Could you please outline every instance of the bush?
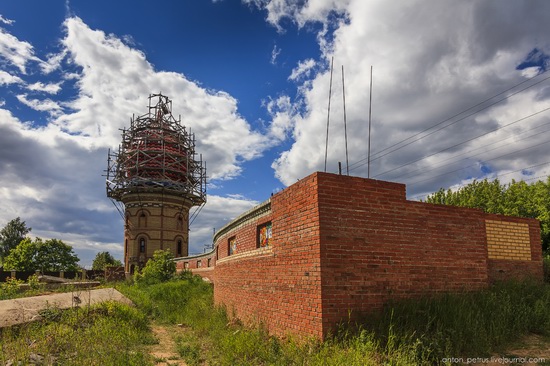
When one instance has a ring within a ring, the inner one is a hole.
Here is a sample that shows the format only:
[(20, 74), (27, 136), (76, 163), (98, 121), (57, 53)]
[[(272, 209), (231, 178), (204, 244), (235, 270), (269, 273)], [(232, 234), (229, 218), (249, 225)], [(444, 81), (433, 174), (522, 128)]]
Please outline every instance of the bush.
[(0, 300), (3, 300), (10, 299), (16, 296), (19, 291), (19, 285), (23, 283), (23, 281), (17, 279), (12, 277), (8, 277), (5, 282), (0, 284)]
[(174, 258), (170, 251), (158, 250), (154, 252), (153, 257), (148, 261), (146, 265), (140, 273), (136, 273), (134, 277), (135, 281), (139, 284), (151, 285), (165, 282), (173, 278), (176, 273), (176, 265), (173, 260)]

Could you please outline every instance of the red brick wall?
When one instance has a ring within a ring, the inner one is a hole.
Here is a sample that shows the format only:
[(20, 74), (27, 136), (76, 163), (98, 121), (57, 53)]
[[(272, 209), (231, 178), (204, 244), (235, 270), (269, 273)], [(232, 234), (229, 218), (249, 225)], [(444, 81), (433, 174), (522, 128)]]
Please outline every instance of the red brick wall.
[(319, 200), (321, 224), (321, 257), (324, 331), (332, 330), (338, 321), (347, 319), (350, 315), (353, 320), (380, 307), (390, 299), (416, 296), (428, 293), (484, 288), (487, 284), (487, 252), (485, 246), (485, 231), (482, 211), (405, 201), (405, 185), (353, 177), (332, 175), (319, 173)]
[[(193, 271), (213, 281), (215, 303), (226, 306), (230, 316), (236, 316), (247, 323), (263, 322), (272, 334), (324, 337), (341, 321), (358, 319), (364, 314), (378, 309), (389, 300), (441, 292), (482, 289), (493, 281), (527, 274), (542, 278), (540, 232), (537, 221), (486, 214), (479, 210), (406, 201), (405, 185), (361, 178), (322, 173), (314, 173), (273, 196), (269, 200), (223, 227), (215, 237), (216, 249), (211, 253), (196, 257), (178, 259), (178, 270), (186, 260)], [(517, 222), (528, 225), (532, 261), (488, 259), (486, 220)], [(269, 221), (272, 223), (272, 240), (269, 248), (257, 248), (257, 226)], [(237, 241), (237, 254), (228, 255), (228, 240), (234, 237)], [(213, 268), (205, 268), (206, 258), (211, 258)], [(200, 258), (203, 267), (195, 269)]]
[[(259, 219), (253, 219), (234, 230), (216, 239), (216, 245), (226, 247), (229, 238), (235, 236), (238, 243), (238, 250), (236, 256), (225, 256), (216, 264), (214, 294), (216, 303), (226, 305), (229, 315), (234, 315), (249, 323), (263, 322), (273, 334), (282, 335), (292, 334), (305, 337), (310, 336), (322, 337), (322, 319), (320, 283), (319, 229), (316, 176), (312, 175), (271, 197), (271, 213)], [(270, 220), (272, 224), (272, 243), (268, 249), (256, 249), (257, 226)]]

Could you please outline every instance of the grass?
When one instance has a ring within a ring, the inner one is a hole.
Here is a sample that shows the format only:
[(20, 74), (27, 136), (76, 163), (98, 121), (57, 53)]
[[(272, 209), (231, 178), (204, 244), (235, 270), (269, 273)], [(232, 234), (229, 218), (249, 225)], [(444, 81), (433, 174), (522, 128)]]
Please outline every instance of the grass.
[(114, 302), (107, 302), (87, 308), (74, 308), (67, 311), (60, 311), (55, 308), (47, 309), (42, 314), (45, 320), (16, 327), (2, 329), (0, 336), (1, 343), (0, 354), (0, 363), (7, 364), (11, 361), (13, 365), (22, 364), (27, 364), (36, 359), (42, 360), (45, 364), (68, 365), (150, 365), (149, 356), (141, 350), (144, 345), (155, 341), (150, 332), (146, 316), (137, 309), (126, 305)]
[(367, 318), (359, 324), (343, 324), (326, 341), (281, 339), (270, 336), (261, 324), (254, 328), (246, 328), (234, 320), (230, 321), (224, 309), (213, 306), (212, 286), (195, 277), (185, 274), (180, 279), (154, 285), (118, 284), (117, 288), (135, 302), (135, 307), (112, 303), (62, 312), (53, 308), (46, 311), (42, 322), (5, 330), (1, 334), (0, 365), (12, 360), (25, 363), (38, 354), (52, 364), (75, 365), (153, 365), (156, 361), (144, 351), (147, 345), (155, 342), (149, 327), (150, 322), (168, 326), (180, 325), (181, 331), (174, 335), (175, 351), (189, 365), (426, 365), (440, 364), (446, 357), (485, 357), (502, 351), (522, 334), (534, 333), (550, 337), (550, 286), (534, 283), (505, 283), (481, 292), (457, 294), (446, 294), (415, 300), (400, 301), (389, 305), (378, 315)]
[(550, 335), (550, 286), (536, 283), (505, 283), (481, 292), (457, 294), (446, 294), (422, 299), (402, 301), (391, 304), (378, 316), (368, 318), (360, 324), (343, 324), (334, 334), (322, 343), (315, 340), (307, 341), (281, 340), (270, 336), (261, 325), (256, 328), (247, 328), (230, 322), (224, 310), (212, 305), (212, 287), (198, 279), (188, 278), (182, 281), (172, 282), (146, 287), (127, 286), (123, 291), (131, 298), (148, 314), (161, 323), (185, 325), (188, 329), (187, 335), (176, 340), (179, 354), (192, 366), (203, 363), (225, 365), (342, 365), (389, 364), (402, 365), (437, 364), (446, 357), (482, 357), (501, 350), (521, 334), (533, 333)]

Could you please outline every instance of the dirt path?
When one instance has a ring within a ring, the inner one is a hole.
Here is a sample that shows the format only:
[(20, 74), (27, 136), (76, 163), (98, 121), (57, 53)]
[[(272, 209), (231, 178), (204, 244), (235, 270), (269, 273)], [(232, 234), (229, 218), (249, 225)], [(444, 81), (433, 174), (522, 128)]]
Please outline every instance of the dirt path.
[(183, 333), (183, 329), (177, 326), (162, 326), (157, 324), (153, 324), (152, 329), (154, 336), (158, 339), (158, 343), (149, 347), (148, 351), (154, 358), (157, 366), (183, 366), (187, 365), (176, 351), (176, 343), (174, 339), (179, 335)]

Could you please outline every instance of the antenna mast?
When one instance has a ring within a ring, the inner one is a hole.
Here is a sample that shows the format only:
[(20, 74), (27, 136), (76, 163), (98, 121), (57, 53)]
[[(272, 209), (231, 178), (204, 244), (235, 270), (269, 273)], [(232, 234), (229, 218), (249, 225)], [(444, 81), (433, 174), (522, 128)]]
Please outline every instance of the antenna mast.
[(328, 171), (327, 170), (327, 159), (328, 149), (329, 129), (330, 114), (331, 96), (332, 83), (333, 67), (333, 56), (331, 59), (331, 72), (330, 76), (329, 93), (328, 104), (327, 121), (326, 142), (324, 168), (324, 172)]

